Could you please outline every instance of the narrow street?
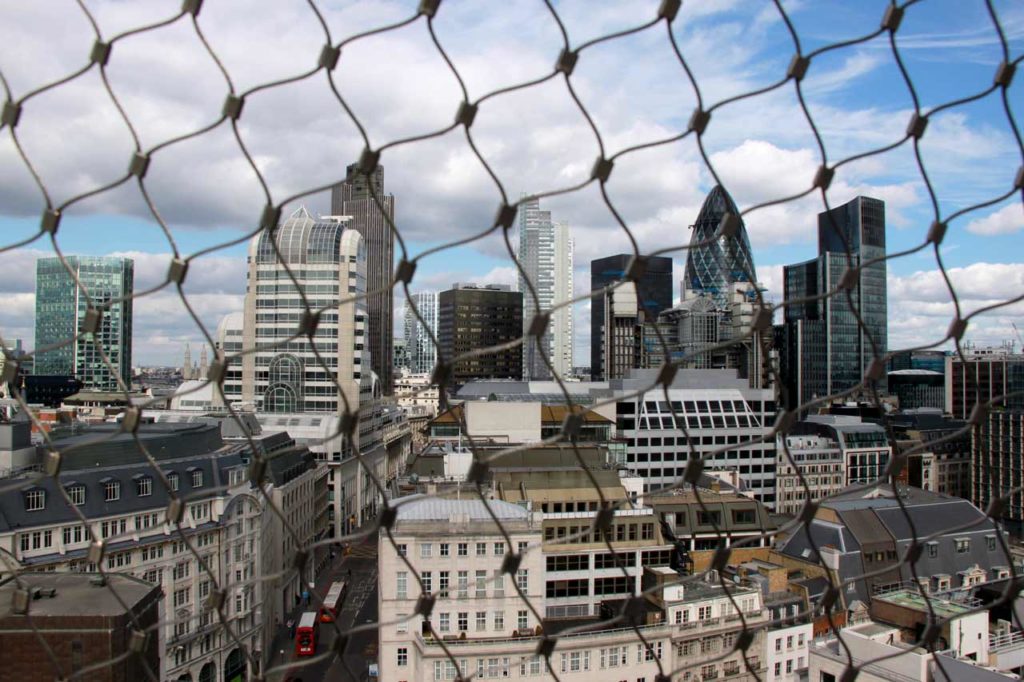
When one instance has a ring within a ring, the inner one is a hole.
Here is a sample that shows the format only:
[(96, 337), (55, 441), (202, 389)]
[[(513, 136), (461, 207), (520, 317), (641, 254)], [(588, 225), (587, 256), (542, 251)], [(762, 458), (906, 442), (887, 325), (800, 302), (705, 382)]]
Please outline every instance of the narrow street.
[[(350, 556), (339, 555), (317, 579), (316, 594), (321, 597), (325, 595), (331, 583), (340, 579), (349, 582), (349, 589), (337, 621), (338, 629), (345, 630), (356, 626), (377, 622), (377, 572), (376, 537), (370, 537), (362, 544), (353, 547)], [(280, 665), (284, 661), (295, 661), (297, 665), (275, 679), (310, 682), (324, 680), (335, 682), (364, 682), (369, 680), (369, 664), (376, 660), (377, 633), (375, 628), (352, 636), (347, 644), (343, 662), (336, 657), (310, 664), (304, 664), (308, 659), (295, 659), (292, 637), (283, 625), (275, 637), (274, 650), (278, 653), (271, 662), (272, 666)], [(330, 624), (320, 624), (317, 654), (332, 650), (337, 630)], [(289, 617), (297, 619), (306, 608), (299, 605)]]

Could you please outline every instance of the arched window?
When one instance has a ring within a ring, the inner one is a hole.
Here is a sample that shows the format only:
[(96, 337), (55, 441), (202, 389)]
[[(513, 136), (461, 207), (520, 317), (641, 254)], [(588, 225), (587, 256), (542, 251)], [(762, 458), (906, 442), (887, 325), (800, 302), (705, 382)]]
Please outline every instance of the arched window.
[(268, 386), (264, 394), (263, 409), (267, 412), (297, 412), (303, 409), (303, 368), (301, 360), (296, 356), (289, 354), (281, 354), (274, 357), (270, 362), (268, 369)]

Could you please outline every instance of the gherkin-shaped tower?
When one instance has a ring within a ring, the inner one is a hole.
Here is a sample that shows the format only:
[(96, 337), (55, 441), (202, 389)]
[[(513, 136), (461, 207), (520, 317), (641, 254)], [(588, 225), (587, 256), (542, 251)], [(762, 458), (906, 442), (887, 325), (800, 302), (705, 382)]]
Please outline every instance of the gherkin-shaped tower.
[(726, 307), (729, 297), (729, 285), (735, 282), (757, 282), (756, 272), (749, 242), (742, 219), (735, 236), (718, 239), (714, 238), (724, 213), (728, 212), (738, 215), (739, 211), (732, 199), (723, 187), (716, 185), (707, 196), (700, 211), (692, 231), (685, 272), (685, 287), (712, 295), (720, 307)]

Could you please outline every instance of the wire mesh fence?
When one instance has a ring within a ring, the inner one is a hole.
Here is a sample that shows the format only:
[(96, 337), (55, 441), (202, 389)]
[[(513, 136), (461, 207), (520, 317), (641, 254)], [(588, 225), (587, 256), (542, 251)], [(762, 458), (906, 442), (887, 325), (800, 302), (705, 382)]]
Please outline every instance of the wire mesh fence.
[[(247, 103), (276, 88), (303, 81), (322, 82), (342, 114), (358, 129), (364, 151), (355, 162), (356, 172), (368, 179), (396, 147), (411, 147), (450, 134), (464, 137), (466, 149), (492, 181), (496, 218), (473, 235), (441, 243), (417, 255), (408, 248), (400, 220), (393, 219), (373, 182), (366, 182), (371, 196), (386, 221), (400, 255), (387, 291), (408, 301), (414, 316), (429, 330), (411, 294), (418, 264), (426, 257), (495, 236), (502, 238), (508, 259), (526, 279), (525, 308), (540, 309), (537, 291), (517, 257), (511, 234), (516, 225), (517, 210), (524, 201), (577, 193), (587, 188), (597, 191), (609, 216), (633, 245), (633, 257), (623, 280), (562, 302), (528, 320), (528, 335), (543, 338), (555, 310), (574, 306), (631, 282), (641, 289), (645, 266), (650, 256), (679, 254), (735, 235), (741, 220), (771, 207), (819, 196), (823, 212), (834, 208), (829, 190), (838, 169), (866, 159), (884, 159), (896, 150), (910, 148), (933, 212), (930, 225), (921, 231), (920, 242), (912, 248), (884, 255), (881, 260), (902, 259), (931, 249), (956, 312), (947, 330), (937, 332), (919, 342), (918, 349), (938, 348), (951, 342), (965, 363), (963, 344), (966, 329), (979, 315), (994, 312), (1024, 300), (1024, 292), (969, 312), (962, 309), (956, 288), (943, 265), (940, 249), (950, 223), (1021, 193), (1024, 183), (1024, 170), (1007, 168), (1005, 186), (992, 196), (945, 215), (940, 210), (941, 201), (920, 151), (920, 141), (928, 135), (928, 125), (937, 115), (988, 98), (998, 101), (1020, 157), (1024, 161), (1024, 146), (1011, 105), (1012, 82), (1022, 56), (1013, 54), (1002, 24), (991, 1), (984, 3), (1003, 56), (989, 81), (976, 83), (972, 94), (928, 107), (923, 105), (919, 93), (920, 85), (905, 67), (899, 40), (901, 24), (911, 13), (927, 11), (928, 3), (913, 1), (886, 5), (875, 29), (863, 35), (827, 44), (810, 51), (803, 50), (800, 37), (783, 2), (764, 3), (785, 25), (792, 42), (792, 59), (784, 72), (768, 85), (717, 101), (708, 100), (677, 38), (681, 0), (664, 0), (645, 16), (638, 12), (635, 25), (582, 42), (574, 42), (555, 2), (538, 3), (537, 22), (552, 22), (561, 36), (562, 46), (549, 71), (512, 85), (471, 98), (458, 63), (450, 57), (435, 29), (435, 22), (443, 22), (447, 2), (424, 0), (401, 20), (342, 38), (332, 34), (317, 2), (311, 0), (305, 5), (323, 32), (317, 39), (324, 43), (317, 62), (294, 75), (238, 90), (224, 61), (203, 31), (203, 0), (185, 0), (177, 12), (165, 17), (157, 17), (114, 35), (107, 33), (86, 2), (78, 1), (78, 9), (90, 23), (95, 41), (78, 68), (50, 82), (35, 84), (25, 92), (15, 92), (7, 74), (0, 71), (3, 99), (0, 133), (9, 138), (37, 187), (41, 210), (38, 231), (27, 239), (2, 245), (3, 252), (45, 243), (61, 261), (87, 305), (79, 336), (66, 338), (59, 346), (38, 347), (27, 356), (16, 357), (9, 338), (2, 339), (5, 354), (4, 381), (13, 382), (20, 363), (70, 344), (83, 343), (92, 347), (118, 384), (126, 408), (119, 422), (119, 430), (106, 433), (100, 440), (129, 436), (151, 469), (154, 486), (160, 487), (168, 500), (159, 524), (164, 524), (183, 552), (194, 559), (204, 579), (202, 603), (195, 611), (176, 609), (178, 598), (169, 587), (161, 620), (144, 622), (119, 593), (115, 563), (109, 562), (120, 534), (102, 531), (94, 518), (87, 517), (61, 469), (74, 460), (75, 448), (54, 441), (16, 389), (12, 394), (44, 439), (45, 460), (40, 470), (0, 483), (3, 492), (23, 489), (50, 479), (60, 500), (85, 530), (87, 547), (84, 560), (93, 565), (98, 575), (108, 578), (103, 586), (131, 620), (126, 658), (136, 657), (148, 679), (178, 678), (174, 670), (187, 662), (169, 640), (195, 629), (220, 637), (221, 665), (230, 649), (236, 667), (255, 679), (300, 674), (303, 667), (337, 660), (351, 678), (360, 680), (365, 671), (350, 669), (343, 654), (354, 635), (402, 625), (381, 622), (323, 625), (335, 632), (332, 646), (311, 658), (284, 661), (262, 647), (251, 634), (258, 625), (246, 615), (257, 607), (248, 600), (268, 597), (273, 581), (307, 575), (309, 564), (323, 551), (341, 543), (358, 543), (366, 538), (377, 539), (395, 553), (412, 579), (409, 593), (421, 595), (413, 612), (402, 619), (417, 628), (422, 620), (423, 634), (444, 652), (440, 677), (466, 679), (514, 675), (522, 663), (523, 674), (544, 674), (556, 679), (572, 678), (574, 671), (590, 669), (590, 661), (556, 658), (575, 639), (595, 631), (625, 633), (637, 647), (637, 662), (657, 666), (657, 680), (711, 678), (707, 666), (740, 652), (743, 664), (724, 667), (724, 675), (746, 675), (760, 680), (773, 677), (765, 664), (766, 634), (783, 623), (749, 607), (736, 584), (727, 578), (724, 569), (740, 548), (773, 542), (776, 538), (796, 535), (808, 528), (823, 500), (805, 505), (800, 513), (781, 527), (758, 537), (728, 543), (729, 531), (710, 514), (717, 547), (707, 569), (672, 579), (683, 587), (712, 582), (722, 588), (739, 623), (735, 634), (716, 655), (701, 658), (685, 654), (683, 645), (670, 638), (667, 652), (658, 636), (641, 619), (646, 596), (664, 588), (659, 584), (627, 597), (619, 610), (596, 622), (562, 630), (541, 626), (529, 641), (530, 655), (514, 659), (510, 675), (507, 657), (494, 672), (489, 666), (476, 667), (467, 662), (462, 643), (445, 638), (447, 629), (431, 617), (446, 589), (443, 585), (438, 593), (399, 544), (393, 531), (401, 513), (377, 467), (365, 460), (357, 434), (363, 405), (352, 399), (314, 343), (321, 320), (341, 305), (363, 302), (380, 291), (357, 292), (341, 298), (340, 303), (321, 305), (301, 286), (277, 238), (267, 239), (276, 261), (282, 266), (300, 298), (303, 313), (291, 336), (225, 353), (192, 305), (183, 287), (194, 264), (206, 256), (261, 235), (276, 236), (285, 206), (332, 188), (333, 182), (286, 195), (276, 191), (247, 145), (244, 127)], [(139, 429), (148, 414), (163, 407), (163, 398), (132, 404), (131, 388), (116, 368), (98, 336), (104, 317), (123, 301), (95, 299), (66, 259), (60, 243), (62, 217), (74, 206), (124, 187), (134, 187), (163, 233), (172, 259), (166, 275), (160, 285), (129, 295), (137, 305), (145, 305), (146, 299), (162, 289), (175, 292), (215, 355), (205, 381), (212, 385), (224, 404), (228, 419), (235, 421), (243, 438), (237, 447), (247, 460), (245, 479), (206, 488), (201, 495), (186, 496), (149, 449)], [(818, 151), (818, 170), (799, 193), (773, 198), (724, 216), (714, 237), (703, 243), (675, 244), (668, 237), (662, 247), (642, 253), (629, 223), (607, 190), (626, 156), (642, 155), (654, 148), (690, 143), (696, 147), (708, 175), (718, 184), (728, 189), (704, 143), (705, 135), (715, 129), (715, 118), (740, 102), (754, 100), (783, 89), (791, 89)], [(287, 515), (266, 484), (273, 458), (251, 435), (251, 422), (224, 397), (223, 384), (229, 370), (240, 366), (246, 356), (287, 346), (295, 342), (310, 344), (324, 376), (331, 377), (342, 403), (332, 436), (343, 438), (379, 496), (380, 508), (375, 517), (346, 535), (313, 539), (298, 529), (304, 520)], [(365, 123), (353, 109), (338, 76), (345, 72), (345, 50), (372, 36), (408, 28), (425, 32), (463, 95), (450, 124), (436, 130), (385, 142), (371, 140)], [(266, 198), (261, 218), (242, 235), (189, 255), (178, 250), (173, 230), (147, 188), (147, 170), (171, 148), (227, 128)], [(474, 127), (509, 94), (538, 88), (547, 84), (563, 88), (591, 132), (599, 153), (586, 180), (573, 185), (547, 189), (516, 200), (474, 138)], [(573, 76), (577, 64), (585, 62), (597, 46), (641, 33), (662, 36), (678, 63), (678, 81), (664, 86), (691, 89), (696, 105), (685, 126), (669, 136), (615, 150), (578, 93)], [(143, 145), (108, 73), (109, 65), (118, 63), (120, 46), (141, 36), (171, 29), (184, 27), (192, 32), (223, 77), (224, 100), (221, 114), (208, 123), (150, 146)], [(99, 186), (87, 188), (59, 202), (19, 138), (19, 129), (34, 116), (33, 104), (44, 94), (56, 91), (89, 73), (97, 73), (134, 149), (122, 174)], [(901, 75), (914, 108), (904, 134), (867, 151), (839, 158), (829, 155), (819, 121), (805, 100), (804, 77), (825, 55), (846, 51), (874, 42), (881, 42)], [(707, 457), (744, 446), (772, 442), (788, 433), (801, 414), (845, 396), (865, 396), (881, 414), (884, 410), (877, 386), (884, 374), (887, 360), (894, 354), (862, 318), (852, 279), (845, 278), (825, 293), (810, 299), (789, 299), (777, 304), (765, 299), (763, 292), (755, 288), (754, 315), (744, 335), (699, 352), (709, 354), (729, 345), (756, 339), (761, 343), (770, 336), (775, 315), (787, 307), (830, 298), (844, 301), (872, 349), (873, 360), (865, 369), (860, 382), (836, 394), (816, 397), (791, 410), (780, 409), (773, 426), (762, 435), (737, 444), (725, 445), (711, 453), (696, 448), (685, 419), (668, 394), (681, 363), (672, 356), (666, 339), (655, 326), (654, 354), (661, 357), (660, 370), (648, 384), (630, 393), (586, 406), (589, 410), (610, 405), (621, 399), (655, 394), (669, 406), (680, 436), (686, 439), (690, 453), (683, 474), (670, 485), (646, 492), (649, 496), (679, 490), (692, 491), (701, 509), (708, 512), (709, 490), (699, 485)], [(860, 672), (878, 671), (887, 658), (910, 655), (909, 647), (872, 659), (859, 658), (840, 633), (845, 620), (842, 602), (847, 586), (906, 565), (915, 582), (930, 577), (917, 574), (917, 562), (933, 540), (943, 534), (966, 531), (999, 519), (1017, 487), (992, 500), (985, 514), (960, 527), (919, 532), (900, 495), (895, 497), (912, 539), (900, 556), (877, 570), (837, 581), (837, 574), (827, 563), (828, 548), (809, 530), (805, 533), (828, 584), (820, 598), (803, 616), (825, 618), (840, 635), (834, 654), (845, 670), (841, 679), (851, 680)], [(240, 484), (250, 489), (236, 508), (222, 511), (221, 525), (245, 528), (235, 539), (242, 543), (258, 535), (258, 518), (271, 514), (282, 524), (286, 554), (279, 574), (235, 573), (226, 569), (226, 561), (202, 547), (186, 517), (196, 502), (236, 489)], [(525, 545), (486, 490), (490, 465), (502, 458), (528, 448), (524, 444), (494, 449), (477, 440), (462, 412), (458, 414), (459, 426), (474, 457), (464, 490), (483, 504), (492, 529), (503, 542), (501, 573), (490, 582), (509, 580), (514, 591), (530, 614), (529, 622), (546, 623), (546, 614), (534, 604), (526, 584), (515, 579), (532, 552), (535, 559), (553, 539)], [(625, 579), (634, 580), (625, 560), (618, 561), (621, 548), (612, 532), (616, 512), (625, 509), (624, 501), (609, 499), (581, 451), (578, 435), (581, 426), (579, 402), (540, 343), (541, 358), (551, 372), (569, 411), (561, 431), (545, 439), (548, 444), (562, 443), (591, 484), (600, 502), (595, 509), (588, 510), (586, 524), (578, 528), (576, 535), (600, 541)], [(1007, 539), (999, 532), (994, 536), (1009, 573), (1000, 583), (1000, 599), (987, 604), (959, 601), (961, 607), (952, 612), (935, 593), (921, 592), (928, 625), (919, 634), (916, 644), (933, 653), (946, 648), (940, 642), (944, 628), (952, 619), (1014, 603), (1021, 585)], [(52, 644), (34, 624), (33, 575), (30, 564), (19, 561), (13, 553), (3, 553), (4, 573), (16, 583), (12, 607), (37, 634), (42, 656), (39, 666), (50, 666), (54, 679), (87, 678), (116, 660), (69, 669)], [(960, 437), (984, 423), (989, 412), (1009, 396), (996, 396), (974, 404), (972, 414), (960, 431), (895, 454), (880, 482), (893, 482), (911, 456)], [(457, 357), (441, 357), (431, 377), (440, 388), (444, 407), (454, 365), (500, 348), (478, 348)], [(813, 497), (804, 466), (795, 461), (784, 437), (779, 439), (781, 458), (794, 468), (807, 500)], [(852, 277), (873, 263), (858, 261), (852, 245), (846, 242), (847, 268)], [(164, 643), (159, 667), (142, 655), (152, 637)], [(935, 656), (934, 676), (954, 678), (954, 672), (945, 670), (942, 657)], [(777, 366), (768, 366), (772, 385), (781, 393), (783, 385)], [(324, 606), (315, 590), (310, 593), (313, 608)], [(744, 272), (746, 281), (757, 281), (752, 272)], [(622, 656), (632, 661), (632, 645)], [(786, 396), (778, 394), (778, 405), (786, 404)], [(860, 485), (861, 490), (869, 490), (874, 482)], [(510, 345), (522, 345), (526, 338), (521, 337)], [(438, 340), (430, 330), (431, 340), (436, 346)], [(426, 676), (435, 671), (419, 671)]]

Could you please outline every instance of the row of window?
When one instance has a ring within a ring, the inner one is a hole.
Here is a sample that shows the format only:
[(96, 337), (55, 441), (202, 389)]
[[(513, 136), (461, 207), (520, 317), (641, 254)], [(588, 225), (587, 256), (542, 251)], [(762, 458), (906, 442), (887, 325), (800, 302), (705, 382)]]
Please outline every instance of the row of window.
[[(39, 488), (34, 488), (24, 492), (25, 511), (39, 511), (45, 509), (46, 503), (46, 490)], [(122, 491), (121, 481), (108, 479), (103, 479), (104, 502), (110, 502), (120, 500)], [(86, 500), (86, 485), (74, 483), (64, 487), (71, 502), (77, 506), (84, 505)], [(151, 496), (153, 489), (153, 476), (139, 476), (134, 479), (136, 497), (143, 497)], [(204, 484), (204, 471), (193, 468), (190, 472), (192, 488), (201, 488)], [(175, 491), (179, 490), (180, 482), (179, 473), (171, 472), (166, 474), (170, 490)]]
[[(470, 597), (470, 578), (468, 570), (459, 570), (456, 575), (457, 581), (453, 589), (451, 582), (451, 571), (438, 571), (438, 590), (437, 594), (439, 598), (455, 598), (464, 599)], [(487, 570), (475, 570), (473, 596), (477, 598), (487, 598), (487, 586), (489, 582), (493, 584), (493, 597), (501, 597), (505, 596), (504, 575), (500, 569), (489, 574)], [(409, 574), (405, 571), (398, 571), (396, 575), (396, 599), (409, 599)], [(428, 594), (434, 592), (433, 571), (421, 571), (420, 576), (423, 592)], [(528, 592), (529, 573), (528, 569), (519, 569), (515, 577), (517, 587), (524, 592)]]
[[(437, 557), (446, 558), (454, 556), (465, 557), (469, 556), (470, 543), (466, 542), (453, 543), (443, 542), (437, 545)], [(478, 557), (488, 556), (489, 547), (491, 556), (504, 557), (506, 550), (506, 542), (475, 542), (474, 555)], [(420, 558), (425, 559), (434, 557), (434, 543), (420, 543)], [(407, 556), (407, 544), (401, 543), (396, 545), (399, 556)], [(518, 542), (518, 550), (520, 554), (527, 549), (528, 543), (524, 542)]]
[[(575, 544), (582, 543), (600, 542), (601, 540), (591, 533), (590, 526), (545, 526), (545, 542), (562, 541)], [(614, 526), (612, 531), (606, 534), (606, 539), (620, 542), (642, 540), (654, 540), (654, 523), (631, 524), (621, 523)]]

